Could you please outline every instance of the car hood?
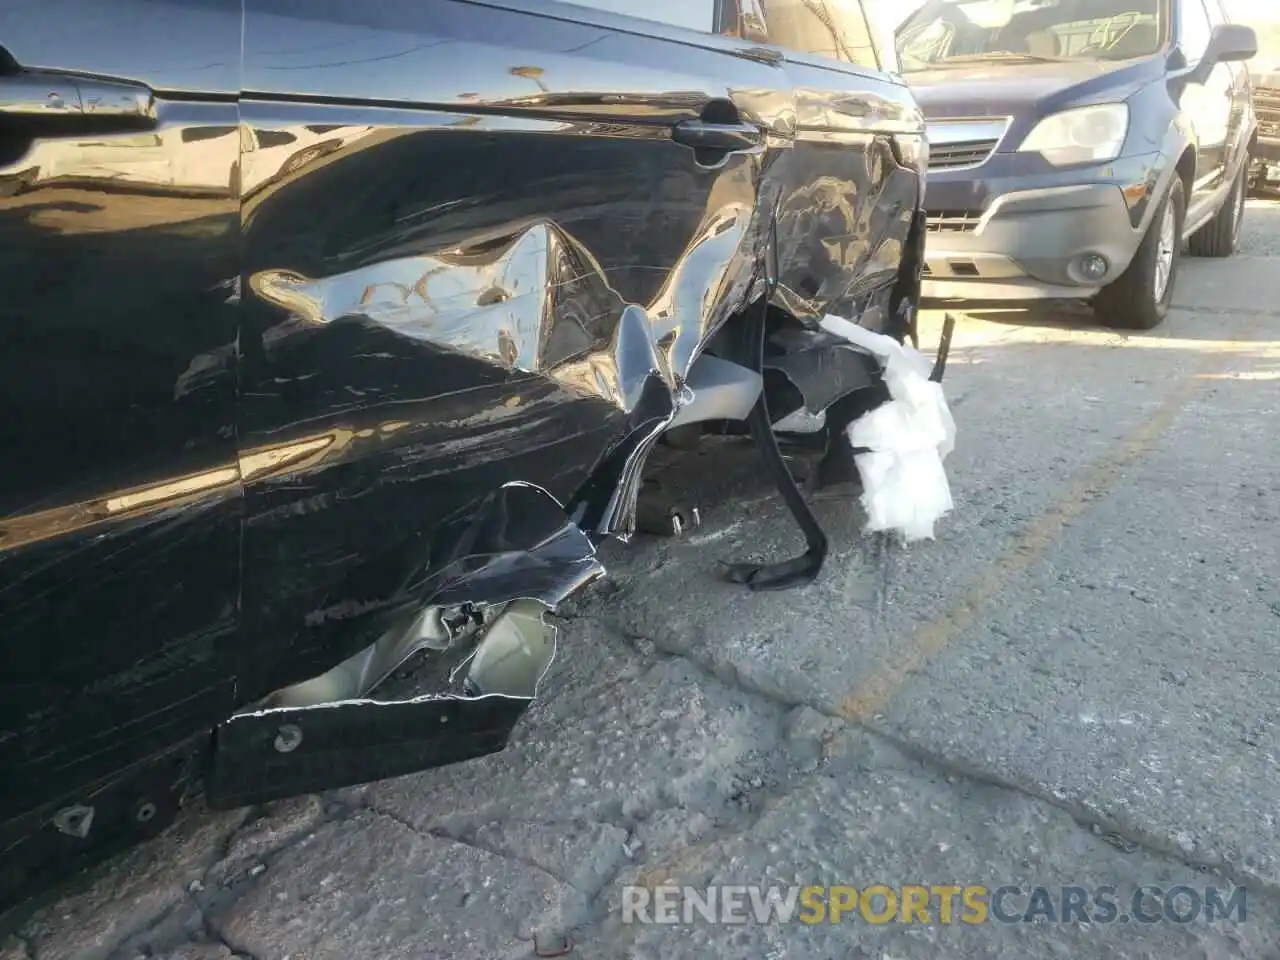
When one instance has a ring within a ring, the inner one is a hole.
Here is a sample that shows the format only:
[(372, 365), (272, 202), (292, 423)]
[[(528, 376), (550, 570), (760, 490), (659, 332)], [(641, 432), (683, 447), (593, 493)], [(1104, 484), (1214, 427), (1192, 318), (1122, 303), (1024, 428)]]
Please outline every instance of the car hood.
[(1149, 77), (1150, 61), (1099, 62), (1085, 61), (1040, 63), (989, 61), (908, 73), (904, 77), (920, 105), (925, 117), (931, 119), (964, 117), (1015, 116), (1091, 101), (1124, 99)]

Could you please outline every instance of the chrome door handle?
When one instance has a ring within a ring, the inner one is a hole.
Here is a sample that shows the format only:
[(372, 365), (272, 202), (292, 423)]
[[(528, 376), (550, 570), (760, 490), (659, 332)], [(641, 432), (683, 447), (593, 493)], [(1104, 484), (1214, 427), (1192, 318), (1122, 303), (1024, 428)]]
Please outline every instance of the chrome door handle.
[(672, 139), (687, 146), (713, 151), (729, 152), (750, 149), (760, 145), (764, 141), (760, 128), (744, 123), (710, 123), (700, 120), (686, 120), (677, 124), (672, 128)]
[(0, 77), (0, 117), (18, 116), (42, 120), (112, 118), (125, 120), (148, 121), (155, 119), (155, 99), (151, 90), (141, 85), (119, 81), (106, 81), (45, 72), (24, 72), (13, 76)]

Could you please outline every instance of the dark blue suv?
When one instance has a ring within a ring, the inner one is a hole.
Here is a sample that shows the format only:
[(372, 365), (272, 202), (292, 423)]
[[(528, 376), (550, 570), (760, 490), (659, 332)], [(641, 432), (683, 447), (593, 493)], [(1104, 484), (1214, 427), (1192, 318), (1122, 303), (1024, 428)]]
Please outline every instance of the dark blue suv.
[(1192, 256), (1229, 257), (1238, 247), (1249, 163), (1258, 133), (1245, 62), (1258, 50), (1254, 29), (1229, 22), (1218, 0), (1012, 0), (1001, 10), (979, 0), (927, 0), (894, 34), (902, 71), (926, 114), (931, 149), (926, 200), (930, 229), (927, 251), (926, 296), (982, 299), (1091, 298), (1100, 321), (1113, 326), (1146, 329), (1160, 324), (1169, 309), (1184, 241)]

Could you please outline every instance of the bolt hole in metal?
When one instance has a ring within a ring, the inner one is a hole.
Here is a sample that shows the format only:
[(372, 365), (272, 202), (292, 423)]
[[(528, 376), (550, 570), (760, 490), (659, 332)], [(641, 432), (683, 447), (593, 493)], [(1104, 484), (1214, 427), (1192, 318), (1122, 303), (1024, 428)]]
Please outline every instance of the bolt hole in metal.
[(158, 811), (154, 803), (144, 802), (137, 807), (135, 814), (136, 820), (140, 823), (146, 823), (154, 819)]
[(294, 724), (284, 724), (279, 727), (274, 743), (276, 751), (282, 753), (289, 753), (296, 749), (302, 742), (303, 734), (300, 728)]
[(81, 805), (74, 805), (60, 810), (54, 815), (53, 822), (54, 828), (62, 834), (83, 839), (88, 836), (96, 810), (92, 807)]

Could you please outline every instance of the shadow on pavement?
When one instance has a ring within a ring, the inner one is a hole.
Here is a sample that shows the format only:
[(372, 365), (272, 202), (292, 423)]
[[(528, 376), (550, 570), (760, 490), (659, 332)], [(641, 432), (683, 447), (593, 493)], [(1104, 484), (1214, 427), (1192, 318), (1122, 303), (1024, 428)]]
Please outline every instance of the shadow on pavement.
[(953, 300), (926, 303), (925, 309), (954, 313), (959, 321), (967, 318), (1017, 327), (1066, 327), (1074, 329), (1107, 329), (1096, 324), (1088, 302), (1077, 300), (1059, 300), (1022, 303), (1006, 301)]

